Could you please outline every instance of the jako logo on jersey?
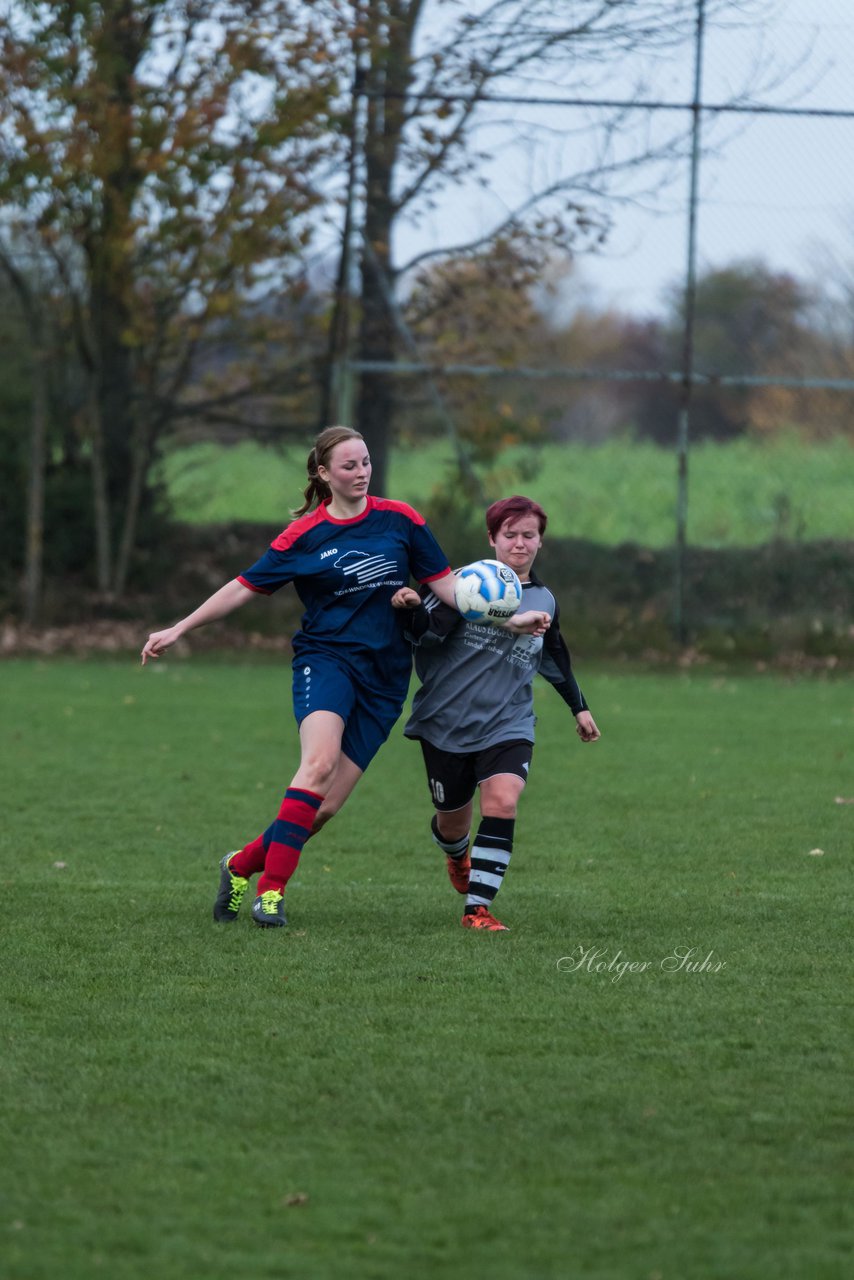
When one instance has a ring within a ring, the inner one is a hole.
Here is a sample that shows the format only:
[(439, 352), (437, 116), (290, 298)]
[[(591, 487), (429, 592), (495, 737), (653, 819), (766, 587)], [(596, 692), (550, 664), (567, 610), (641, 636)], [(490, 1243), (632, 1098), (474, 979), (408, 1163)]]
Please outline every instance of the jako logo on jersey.
[(322, 560), (332, 555), (338, 554), (338, 548), (333, 548), (321, 552), (320, 559)]
[(335, 563), (335, 567), (341, 569), (346, 576), (355, 575), (358, 585), (364, 585), (385, 576), (391, 571), (397, 571), (397, 566), (395, 562), (380, 555), (370, 555), (366, 552), (350, 551), (340, 557)]

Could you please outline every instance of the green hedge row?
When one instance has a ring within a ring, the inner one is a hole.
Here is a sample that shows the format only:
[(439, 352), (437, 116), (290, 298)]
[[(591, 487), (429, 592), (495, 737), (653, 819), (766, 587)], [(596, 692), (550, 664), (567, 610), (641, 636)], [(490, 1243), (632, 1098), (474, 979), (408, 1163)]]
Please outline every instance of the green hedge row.
[[(689, 642), (710, 653), (770, 656), (791, 650), (820, 655), (854, 656), (854, 542), (781, 543), (755, 548), (716, 550), (689, 547), (683, 565), (682, 618)], [(546, 542), (538, 562), (541, 574), (554, 588), (560, 599), (567, 632), (610, 653), (648, 647), (672, 648), (677, 617), (676, 556), (672, 549), (655, 550), (629, 545), (610, 548), (571, 540)]]
[[(711, 655), (773, 656), (796, 651), (819, 657), (854, 658), (854, 542), (826, 542), (774, 543), (758, 548), (717, 550), (688, 548), (684, 566), (683, 618), (689, 644)], [(573, 647), (587, 655), (668, 651), (680, 648), (674, 634), (676, 561), (673, 549), (651, 549), (629, 544), (611, 547), (579, 540), (548, 537), (536, 565), (560, 601), (563, 628)], [(211, 589), (252, 562), (267, 544), (269, 526), (244, 523), (180, 530), (186, 544), (183, 554), (171, 560), (182, 567), (161, 580), (165, 611), (182, 612), (199, 602)], [(286, 590), (269, 601), (261, 601), (235, 617), (235, 626), (264, 633), (296, 626), (300, 608), (293, 592)]]

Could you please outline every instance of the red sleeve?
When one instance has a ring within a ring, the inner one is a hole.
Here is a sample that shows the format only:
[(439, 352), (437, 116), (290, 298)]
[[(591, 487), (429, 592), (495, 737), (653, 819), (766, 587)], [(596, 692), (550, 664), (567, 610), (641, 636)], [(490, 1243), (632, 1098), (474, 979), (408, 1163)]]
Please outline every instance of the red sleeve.
[(237, 581), (246, 588), (256, 593), (268, 595), (273, 594), (270, 591), (249, 581), (246, 577), (241, 574), (237, 575)]
[(292, 521), (277, 537), (271, 544), (272, 549), (279, 551), (287, 551), (299, 537), (324, 519), (323, 507), (319, 507), (314, 510)]

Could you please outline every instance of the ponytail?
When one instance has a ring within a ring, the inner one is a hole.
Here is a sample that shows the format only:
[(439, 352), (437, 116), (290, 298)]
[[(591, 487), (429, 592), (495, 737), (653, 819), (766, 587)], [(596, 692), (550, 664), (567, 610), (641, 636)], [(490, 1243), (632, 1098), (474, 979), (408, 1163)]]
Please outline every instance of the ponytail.
[(307, 461), (307, 469), (308, 483), (303, 492), (304, 500), (302, 506), (292, 512), (293, 517), (297, 518), (316, 506), (320, 506), (325, 499), (330, 496), (329, 486), (317, 475), (317, 450), (315, 446), (309, 454)]

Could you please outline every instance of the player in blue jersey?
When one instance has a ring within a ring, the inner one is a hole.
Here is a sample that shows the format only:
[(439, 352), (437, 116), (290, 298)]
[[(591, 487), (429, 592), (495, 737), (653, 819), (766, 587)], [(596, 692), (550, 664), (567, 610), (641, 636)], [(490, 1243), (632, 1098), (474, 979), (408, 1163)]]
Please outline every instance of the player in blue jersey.
[[(342, 806), (398, 718), (407, 693), (412, 653), (390, 598), (412, 578), (426, 585), (447, 605), (453, 606), (453, 580), (448, 562), (421, 515), (405, 504), (368, 495), (371, 461), (362, 435), (348, 427), (329, 427), (320, 434), (310, 454), (305, 501), (291, 522), (255, 564), (216, 592), (195, 611), (170, 628), (151, 634), (142, 651), (142, 662), (156, 658), (190, 630), (228, 615), (258, 593), (269, 594), (292, 581), (304, 608), (300, 629), (293, 638), (293, 703), (300, 736), (301, 762), (272, 825), (252, 842), (222, 858), (214, 918), (222, 923), (235, 919), (252, 874), (261, 872), (252, 911), (253, 921), (264, 927), (284, 926), (284, 888), (296, 868), (305, 841)], [(536, 632), (549, 623), (543, 614), (531, 613), (516, 624)]]
[[(403, 588), (392, 597), (395, 607), (413, 609), (406, 627), (415, 647), (415, 669), (421, 681), (404, 734), (421, 742), (434, 811), (432, 837), (445, 854), (451, 883), (466, 899), (462, 925), (495, 932), (507, 930), (490, 911), (512, 853), (517, 808), (532, 758), (534, 741), (533, 680), (538, 670), (555, 688), (572, 711), (581, 742), (593, 742), (601, 736), (572, 672), (570, 655), (559, 629), (559, 610), (553, 593), (534, 575), (532, 565), (541, 546), (548, 518), (542, 508), (528, 497), (516, 496), (492, 504), (486, 512), (487, 533), (496, 558), (514, 569), (523, 584), (523, 609), (541, 612), (552, 620), (545, 634), (514, 634), (511, 629), (465, 620), (435, 590)], [(479, 789), (480, 822), (469, 854), (474, 794)]]

